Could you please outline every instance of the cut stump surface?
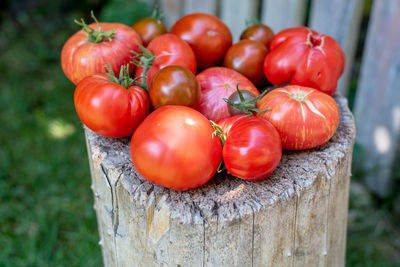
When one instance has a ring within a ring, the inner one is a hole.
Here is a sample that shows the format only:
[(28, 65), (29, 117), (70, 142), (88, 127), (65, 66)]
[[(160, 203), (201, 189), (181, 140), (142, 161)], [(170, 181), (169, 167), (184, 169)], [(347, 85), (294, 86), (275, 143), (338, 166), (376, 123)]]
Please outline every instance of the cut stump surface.
[(105, 266), (306, 266), (344, 266), (349, 186), (352, 152), (355, 134), (353, 117), (347, 106), (346, 99), (336, 94), (335, 98), (340, 110), (340, 123), (337, 131), (328, 143), (316, 149), (298, 152), (284, 151), (280, 164), (270, 177), (262, 181), (253, 183), (226, 175), (218, 175), (205, 185), (199, 188), (184, 192), (171, 190), (152, 184), (141, 177), (136, 171), (131, 161), (129, 147), (129, 139), (111, 139), (100, 136), (85, 128), (92, 179), (92, 188), (95, 198), (95, 209), (97, 214), (101, 245)]

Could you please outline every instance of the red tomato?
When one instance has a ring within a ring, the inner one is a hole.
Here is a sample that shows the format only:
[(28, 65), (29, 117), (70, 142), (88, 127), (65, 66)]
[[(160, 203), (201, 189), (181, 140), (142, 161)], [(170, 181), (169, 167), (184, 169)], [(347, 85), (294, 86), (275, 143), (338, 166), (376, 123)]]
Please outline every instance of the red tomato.
[(229, 112), (227, 104), (222, 98), (229, 98), (236, 90), (238, 82), (240, 90), (248, 90), (256, 96), (260, 95), (257, 88), (243, 75), (231, 69), (223, 67), (212, 67), (203, 71), (196, 76), (201, 86), (201, 96), (200, 105), (198, 109), (204, 116), (213, 121), (217, 121), (223, 118), (231, 116)]
[(139, 174), (152, 183), (158, 184), (171, 189), (180, 190), (186, 190), (198, 187), (204, 184), (211, 179), (216, 172), (221, 160), (222, 146), (218, 137), (213, 135), (214, 129), (210, 122), (196, 110), (183, 106), (165, 106), (156, 110), (149, 115), (138, 128), (133, 135), (130, 148), (133, 163)]
[(177, 35), (190, 44), (196, 56), (199, 70), (203, 69), (207, 67), (218, 65), (222, 60), (227, 50), (232, 44), (232, 36), (228, 27), (218, 18), (212, 15), (201, 13), (195, 13), (181, 17), (172, 27), (170, 32)]
[(223, 148), (223, 158), (225, 166), (228, 172), (234, 176), (249, 181), (256, 181), (261, 180), (269, 176), (278, 165), (282, 154), (282, 147), (279, 134), (272, 124), (266, 120), (252, 116), (239, 115), (223, 119), (217, 123), (225, 133), (226, 139)]
[(315, 88), (332, 96), (336, 90), (338, 78), (343, 74), (345, 62), (345, 55), (339, 44), (332, 38), (326, 35), (321, 34), (306, 27), (296, 27), (284, 30), (275, 35), (270, 44), (270, 52), (267, 56), (264, 63), (264, 72), (268, 80), (272, 83), (281, 86), (287, 83)]
[(137, 86), (132, 86), (127, 89), (121, 85), (110, 81), (109, 77), (103, 73), (86, 77), (78, 84), (75, 91), (74, 100), (76, 110), (82, 122), (93, 131), (103, 136), (117, 138), (130, 136), (146, 116), (149, 112), (150, 105), (147, 93), (141, 88)]
[(268, 109), (273, 109), (265, 113), (257, 113), (257, 116), (264, 118), (271, 122), (279, 132), (282, 140), (282, 145), (284, 149), (295, 150), (310, 149), (321, 145), (328, 141), (333, 135), (338, 127), (339, 119), (339, 110), (333, 98), (315, 89), (301, 86), (288, 86), (276, 89), (270, 92), (258, 101), (258, 108), (263, 110)]
[(185, 67), (179, 66), (167, 66), (156, 73), (151, 82), (149, 93), (151, 103), (154, 108), (158, 108), (167, 105), (181, 105), (188, 106), (193, 108), (197, 107), (200, 102), (200, 96), (201, 92), (199, 83), (193, 73)]
[[(142, 44), (141, 38), (131, 27), (118, 23), (93, 23), (88, 26), (93, 28), (98, 35), (100, 28), (102, 32), (115, 30), (115, 34), (108, 33), (109, 38), (100, 38), (97, 43), (93, 34), (89, 34), (82, 30), (76, 33), (67, 40), (62, 49), (61, 56), (61, 65), (66, 77), (76, 84), (87, 76), (105, 71), (104, 65), (110, 64), (115, 73), (119, 73), (121, 66), (130, 63), (132, 55), (131, 51), (140, 52), (138, 44)], [(132, 63), (129, 68), (131, 74), (134, 70), (134, 66)]]
[(225, 67), (233, 69), (247, 77), (251, 82), (253, 82), (256, 86), (262, 84), (265, 80), (265, 76), (263, 70), (264, 61), (267, 54), (268, 50), (264, 45), (257, 41), (249, 40), (242, 40), (230, 47), (226, 53), (224, 58), (223, 65)]
[(269, 48), (269, 44), (272, 39), (274, 36), (274, 34), (271, 28), (263, 24), (255, 24), (245, 29), (245, 31), (241, 34), (240, 39), (241, 40), (247, 40), (245, 39), (258, 41), (265, 45), (268, 49)]
[[(195, 74), (197, 65), (196, 59), (192, 49), (187, 43), (175, 35), (171, 34), (164, 34), (157, 37), (150, 42), (147, 48), (152, 54), (156, 57), (151, 67), (147, 73), (147, 84), (150, 85), (151, 80), (157, 71), (167, 66), (174, 65), (179, 65), (185, 67)], [(143, 73), (143, 68), (137, 68), (135, 75), (135, 77), (140, 77)]]
[(156, 18), (151, 17), (147, 17), (137, 21), (134, 25), (133, 23), (132, 27), (140, 36), (143, 42), (143, 45), (146, 46), (155, 38), (160, 35), (164, 34), (168, 32), (166, 27), (162, 22), (162, 21)]

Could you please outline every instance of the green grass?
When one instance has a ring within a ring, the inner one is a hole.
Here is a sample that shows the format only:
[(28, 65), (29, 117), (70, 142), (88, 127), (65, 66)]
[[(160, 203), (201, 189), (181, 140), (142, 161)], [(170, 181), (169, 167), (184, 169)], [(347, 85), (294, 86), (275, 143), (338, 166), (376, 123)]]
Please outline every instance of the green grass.
[(63, 23), (49, 25), (33, 23), (26, 17), (17, 18), (22, 29), (18, 29), (16, 22), (12, 22), (10, 17), (6, 17), (1, 25), (0, 38), (0, 49), (7, 52), (0, 55), (1, 90), (0, 99), (0, 222), (0, 266), (99, 266), (102, 262), (97, 233), (95, 214), (92, 207), (93, 203), (92, 193), (90, 189), (90, 177), (84, 138), (81, 124), (74, 110), (73, 101), (74, 85), (64, 77), (60, 67), (59, 58), (61, 46), (70, 33), (71, 27), (60, 27)]
[(399, 218), (399, 212), (390, 207), (393, 203), (390, 201), (384, 201), (374, 198), (368, 190), (358, 181), (356, 176), (351, 186), (350, 197), (350, 207), (348, 221), (347, 252), (346, 259), (347, 266), (373, 267), (384, 266), (400, 266), (400, 231), (398, 222)]
[[(78, 29), (70, 22), (75, 18), (80, 18), (84, 12), (64, 12), (60, 6), (44, 9), (30, 9), (30, 15), (22, 12), (16, 16), (4, 15), (0, 27), (0, 204), (0, 266), (98, 266), (102, 264), (101, 253), (98, 242), (97, 224), (93, 207), (93, 199), (90, 187), (90, 176), (82, 127), (73, 107), (74, 85), (67, 80), (61, 70), (59, 56), (62, 45), (71, 33)], [(360, 183), (363, 174), (356, 174), (355, 183), (352, 187), (348, 233), (347, 266), (400, 266), (400, 227), (397, 222), (400, 218), (400, 197), (387, 200), (376, 199)], [(119, 12), (103, 11), (104, 16), (111, 20)], [(53, 14), (52, 9), (57, 9), (58, 13)]]

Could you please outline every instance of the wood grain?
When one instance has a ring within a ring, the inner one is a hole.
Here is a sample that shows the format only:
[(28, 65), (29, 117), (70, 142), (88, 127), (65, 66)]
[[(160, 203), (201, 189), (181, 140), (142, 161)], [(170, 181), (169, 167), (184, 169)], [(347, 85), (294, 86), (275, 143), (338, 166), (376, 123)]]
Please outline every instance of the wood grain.
[(344, 51), (346, 56), (346, 61), (345, 70), (341, 78), (338, 83), (338, 89), (343, 95), (347, 95), (349, 81), (356, 50), (358, 41), (358, 35), (361, 22), (361, 17), (363, 5), (363, 0), (357, 0), (352, 1), (344, 0), (333, 0), (329, 1), (321, 0), (313, 0), (311, 6), (309, 27), (317, 31), (331, 36), (338, 42)]
[(396, 150), (399, 150), (400, 138), (400, 35), (400, 1), (383, 0), (374, 2), (369, 24), (365, 48), (362, 60), (361, 72), (357, 90), (355, 105), (355, 114), (357, 125), (357, 140), (365, 157), (359, 159), (358, 163), (362, 166), (369, 188), (381, 196), (386, 196), (391, 193), (392, 185), (392, 169), (396, 164)]
[(226, 175), (215, 176), (209, 183), (195, 190), (180, 192), (153, 185), (142, 178), (135, 170), (130, 159), (129, 148), (129, 139), (113, 139), (102, 137), (86, 129), (86, 133), (93, 183), (92, 187), (95, 198), (95, 206), (105, 266), (343, 266), (344, 258), (351, 157), (355, 134), (353, 119), (344, 97), (335, 96), (340, 108), (341, 118), (338, 130), (329, 142), (322, 147), (307, 151), (293, 152), (286, 151), (279, 166), (269, 178), (257, 183), (248, 182)]
[(261, 8), (261, 21), (265, 24), (272, 28), (272, 30), (276, 33), (286, 28), (304, 25), (305, 22), (307, 2), (306, 0), (280, 0), (278, 1), (274, 0), (263, 0)]
[(240, 34), (245, 30), (246, 26), (246, 20), (251, 18), (258, 17), (258, 10), (259, 0), (250, 0), (246, 1), (240, 0), (220, 0), (220, 17), (227, 25), (230, 29), (232, 33), (233, 39), (233, 43), (239, 41)]
[(202, 13), (206, 13), (214, 15), (218, 15), (217, 12), (218, 0), (200, 0), (202, 1), (196, 0), (186, 0), (184, 3), (184, 14), (195, 13), (201, 12)]
[(158, 4), (162, 12), (163, 12), (164, 18), (163, 20), (167, 28), (170, 29), (173, 24), (183, 15), (184, 0), (158, 0)]

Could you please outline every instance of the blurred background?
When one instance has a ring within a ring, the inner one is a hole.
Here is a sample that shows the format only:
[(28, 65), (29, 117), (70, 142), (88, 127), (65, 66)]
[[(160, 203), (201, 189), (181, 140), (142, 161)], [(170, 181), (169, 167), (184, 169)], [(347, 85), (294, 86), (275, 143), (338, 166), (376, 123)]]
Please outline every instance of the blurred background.
[[(100, 266), (102, 261), (90, 182), (90, 176), (83, 129), (74, 109), (73, 100), (74, 86), (64, 75), (60, 66), (60, 53), (63, 43), (80, 28), (72, 20), (82, 18), (88, 20), (91, 9), (101, 21), (116, 21), (131, 25), (140, 18), (150, 15), (154, 1), (116, 0), (90, 0), (86, 1), (70, 0), (7, 0), (0, 3), (0, 266)], [(366, 177), (372, 172), (361, 163), (367, 160), (370, 153), (357, 140), (354, 151), (348, 226), (347, 266), (400, 266), (400, 260), (400, 172), (395, 160), (390, 167), (391, 172), (386, 173), (389, 189), (383, 192), (375, 189)], [(347, 91), (349, 106), (353, 109), (359, 85), (360, 72), (370, 15), (374, 4), (372, 0), (360, 1), (360, 22), (356, 25), (358, 38), (354, 50), (354, 62), (348, 76)], [(175, 11), (177, 1), (165, 1), (165, 7)], [(306, 1), (305, 23), (309, 16), (311, 1)], [(394, 151), (399, 150), (399, 143), (394, 143)], [(218, 13), (225, 12), (219, 7), (215, 7)]]

